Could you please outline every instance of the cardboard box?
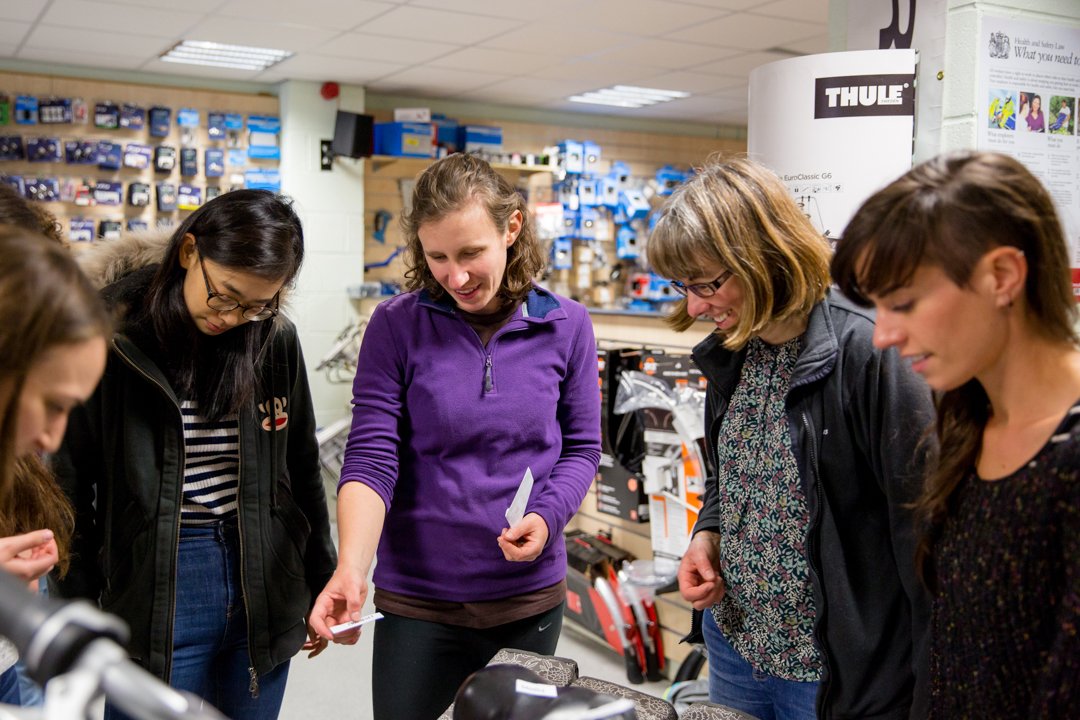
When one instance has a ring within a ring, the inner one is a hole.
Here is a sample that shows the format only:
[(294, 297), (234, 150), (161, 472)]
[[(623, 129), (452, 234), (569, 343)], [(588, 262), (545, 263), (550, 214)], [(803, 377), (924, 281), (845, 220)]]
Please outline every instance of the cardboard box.
[[(671, 411), (659, 408), (647, 408), (640, 411), (644, 429), (644, 457), (642, 461), (642, 475), (649, 498), (652, 545), (655, 555), (681, 557), (687, 548), (701, 503), (706, 471), (697, 458), (704, 458), (704, 442), (698, 442), (698, 454), (689, 448), (675, 430)], [(683, 384), (703, 391), (707, 382), (688, 355), (666, 354), (662, 351), (645, 351), (641, 357), (640, 371), (659, 379), (672, 388)], [(703, 427), (704, 417), (697, 419), (697, 427)]]
[(404, 123), (431, 123), (431, 117), (430, 108), (394, 108), (394, 121)]
[(414, 157), (433, 157), (434, 130), (431, 124), (415, 123), (387, 122), (389, 123), (376, 123), (374, 127), (376, 154), (395, 156)]
[(497, 126), (465, 125), (459, 128), (459, 147), (465, 152), (502, 153), (503, 149), (502, 128)]
[(641, 350), (631, 349), (598, 350), (598, 366), (601, 397), (601, 426), (602, 448), (599, 471), (596, 482), (597, 511), (637, 523), (649, 522), (649, 502), (640, 473), (640, 459), (644, 446), (641, 426), (635, 414), (615, 415), (613, 411), (619, 375), (624, 368), (637, 368), (640, 364)]

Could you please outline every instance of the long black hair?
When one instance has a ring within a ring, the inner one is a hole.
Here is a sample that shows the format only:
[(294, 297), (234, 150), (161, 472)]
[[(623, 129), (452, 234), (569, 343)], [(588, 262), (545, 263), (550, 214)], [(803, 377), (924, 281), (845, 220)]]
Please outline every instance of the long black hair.
[(304, 255), (302, 225), (289, 200), (270, 191), (242, 189), (223, 194), (194, 211), (173, 233), (162, 263), (151, 282), (144, 310), (150, 315), (166, 373), (178, 395), (197, 400), (200, 414), (212, 420), (252, 407), (259, 381), (261, 353), (275, 331), (276, 320), (247, 322), (214, 338), (199, 332), (186, 305), (183, 289), (187, 271), (181, 264), (181, 251), (186, 235), (195, 236), (200, 257), (234, 271), (252, 274), (264, 280), (289, 285), (298, 274)]

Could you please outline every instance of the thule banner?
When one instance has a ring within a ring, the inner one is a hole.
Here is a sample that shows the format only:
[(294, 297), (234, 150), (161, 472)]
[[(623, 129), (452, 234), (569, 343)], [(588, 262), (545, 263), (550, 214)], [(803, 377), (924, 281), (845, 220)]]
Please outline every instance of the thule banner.
[(914, 116), (915, 109), (914, 94), (914, 75), (891, 74), (887, 75), (863, 75), (819, 78), (815, 80), (815, 119), (827, 118), (879, 116)]

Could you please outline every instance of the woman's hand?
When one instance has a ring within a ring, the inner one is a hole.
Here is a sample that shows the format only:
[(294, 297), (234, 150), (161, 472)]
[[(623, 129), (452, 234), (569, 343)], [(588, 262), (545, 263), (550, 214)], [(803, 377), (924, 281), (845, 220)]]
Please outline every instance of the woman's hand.
[(29, 583), (36, 580), (51, 571), (59, 559), (57, 547), (52, 530), (44, 529), (19, 535), (0, 538), (0, 567)]
[(336, 571), (317, 598), (309, 616), (309, 627), (324, 644), (329, 641), (339, 644), (351, 645), (357, 643), (362, 629), (358, 628), (336, 636), (330, 632), (330, 626), (360, 619), (362, 609), (367, 593), (366, 575), (347, 565), (339, 563)]
[(312, 626), (309, 618), (307, 630), (308, 632), (308, 639), (302, 647), (302, 651), (308, 651), (308, 659), (313, 658), (320, 654), (328, 645), (328, 641), (317, 633)]
[(684, 599), (691, 603), (694, 609), (703, 610), (720, 601), (725, 591), (723, 580), (719, 572), (719, 553), (718, 548), (719, 534), (709, 531), (702, 531), (695, 534), (680, 563), (677, 575), (680, 593)]
[(529, 513), (512, 528), (504, 529), (497, 540), (506, 560), (513, 562), (527, 562), (532, 561), (539, 557), (547, 543), (549, 536), (549, 530), (543, 518), (538, 513)]

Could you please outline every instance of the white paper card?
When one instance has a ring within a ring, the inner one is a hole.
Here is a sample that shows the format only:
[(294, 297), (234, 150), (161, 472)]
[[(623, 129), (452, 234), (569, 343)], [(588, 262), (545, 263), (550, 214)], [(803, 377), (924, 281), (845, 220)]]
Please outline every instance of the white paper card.
[(531, 468), (527, 468), (520, 485), (511, 504), (506, 511), (505, 518), (509, 524), (508, 527), (512, 528), (521, 521), (524, 515), (533, 486), (534, 480), (531, 472)]
[(362, 626), (366, 624), (384, 618), (382, 612), (376, 612), (371, 614), (364, 616), (357, 620), (331, 626), (330, 630), (332, 634), (337, 635)]

